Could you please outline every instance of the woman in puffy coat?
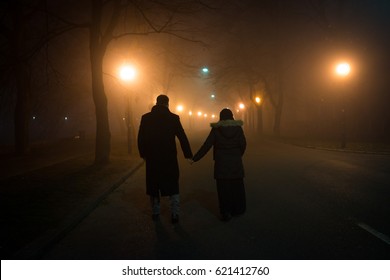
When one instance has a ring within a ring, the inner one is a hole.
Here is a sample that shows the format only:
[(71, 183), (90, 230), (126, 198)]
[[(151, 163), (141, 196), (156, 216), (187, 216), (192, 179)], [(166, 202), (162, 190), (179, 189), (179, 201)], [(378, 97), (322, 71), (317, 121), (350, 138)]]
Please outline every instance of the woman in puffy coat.
[(243, 214), (246, 209), (246, 198), (244, 184), (244, 170), (242, 158), (246, 148), (246, 139), (242, 128), (243, 122), (240, 120), (234, 120), (232, 111), (228, 109), (223, 109), (220, 113), (220, 118), (219, 122), (209, 124), (212, 128), (207, 138), (202, 146), (193, 158), (194, 162), (199, 161), (213, 146), (214, 172), (214, 177), (216, 181), (219, 205), (221, 216), (223, 221), (228, 221), (233, 216)]

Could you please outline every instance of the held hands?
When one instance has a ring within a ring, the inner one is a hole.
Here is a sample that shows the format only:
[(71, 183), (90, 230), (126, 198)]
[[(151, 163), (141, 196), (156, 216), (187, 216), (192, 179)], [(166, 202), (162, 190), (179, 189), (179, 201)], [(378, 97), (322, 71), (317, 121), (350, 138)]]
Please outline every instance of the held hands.
[(187, 158), (187, 161), (192, 165), (194, 162), (195, 161), (191, 158)]

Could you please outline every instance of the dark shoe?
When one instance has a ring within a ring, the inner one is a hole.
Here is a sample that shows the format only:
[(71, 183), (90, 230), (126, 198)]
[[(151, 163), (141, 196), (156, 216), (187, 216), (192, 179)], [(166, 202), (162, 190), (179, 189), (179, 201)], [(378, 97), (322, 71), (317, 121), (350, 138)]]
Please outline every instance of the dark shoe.
[(222, 217), (221, 220), (225, 222), (226, 222), (232, 219), (232, 215), (229, 213), (224, 213), (223, 215), (222, 213)]
[(158, 221), (159, 219), (159, 214), (152, 214), (152, 220), (154, 221)]
[(172, 214), (171, 219), (172, 224), (177, 224), (179, 221), (179, 216), (177, 215), (173, 215)]
[(245, 209), (244, 211), (234, 212), (232, 214), (233, 217), (236, 217), (241, 216), (245, 214)]

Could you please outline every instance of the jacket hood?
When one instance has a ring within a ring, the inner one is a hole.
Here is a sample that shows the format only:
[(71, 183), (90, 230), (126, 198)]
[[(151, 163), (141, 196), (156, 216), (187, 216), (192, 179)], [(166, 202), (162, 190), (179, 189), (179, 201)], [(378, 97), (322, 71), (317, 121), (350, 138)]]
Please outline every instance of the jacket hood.
[(243, 125), (243, 121), (239, 120), (223, 120), (216, 123), (211, 123), (210, 125), (213, 129), (217, 129), (221, 134), (222, 135), (227, 138), (233, 138), (237, 136), (242, 131), (241, 126)]
[(223, 120), (216, 123), (210, 123), (210, 125), (212, 128), (227, 127), (243, 126), (243, 121), (241, 120)]

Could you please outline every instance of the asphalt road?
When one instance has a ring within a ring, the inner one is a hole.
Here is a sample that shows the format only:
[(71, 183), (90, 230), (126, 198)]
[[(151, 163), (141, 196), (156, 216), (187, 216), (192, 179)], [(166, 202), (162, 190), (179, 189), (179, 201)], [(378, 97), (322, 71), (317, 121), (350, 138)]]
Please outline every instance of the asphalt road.
[[(144, 166), (117, 189), (71, 232), (44, 255), (44, 259), (268, 259), (284, 260), (289, 259), (305, 260), (314, 259), (390, 259), (390, 155), (350, 153), (302, 148), (278, 143), (260, 141), (256, 143), (249, 143), (244, 159), (246, 171), (247, 213), (226, 223), (219, 220), (218, 208), (211, 153), (199, 162), (192, 165), (181, 159), (181, 217), (179, 225), (171, 225), (168, 201), (163, 200), (162, 217), (159, 222), (152, 222), (148, 200), (144, 189), (145, 171)], [(200, 145), (193, 145), (193, 150), (197, 149)]]

